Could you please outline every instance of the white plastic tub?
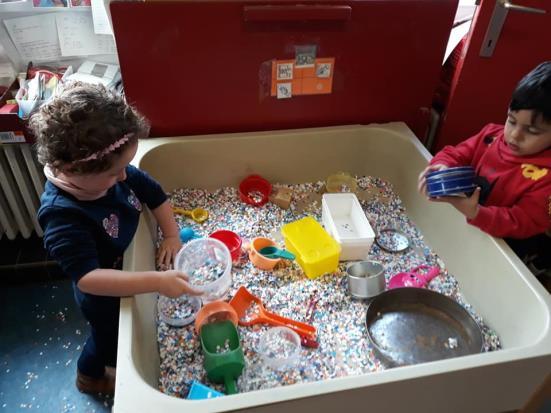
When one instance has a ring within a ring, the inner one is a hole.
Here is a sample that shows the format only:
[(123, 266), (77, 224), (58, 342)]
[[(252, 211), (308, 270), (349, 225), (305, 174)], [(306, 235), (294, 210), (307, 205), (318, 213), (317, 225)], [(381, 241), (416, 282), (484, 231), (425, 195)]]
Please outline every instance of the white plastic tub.
[(366, 259), (376, 236), (355, 194), (349, 193), (343, 193), (341, 194), (324, 194), (322, 198), (322, 222), (327, 232), (338, 242), (341, 247), (340, 261), (357, 260), (361, 260)]
[[(147, 294), (121, 300), (117, 378), (114, 408), (115, 413), (158, 412), (217, 412), (221, 411), (304, 412), (364, 411), (377, 412), (500, 412), (520, 408), (551, 368), (550, 296), (502, 240), (495, 239), (466, 224), (464, 218), (448, 205), (429, 202), (416, 192), (417, 178), (430, 156), (406, 126), (400, 122), (385, 125), (355, 126), (302, 130), (146, 140), (141, 142), (135, 164), (152, 174), (168, 192), (181, 187), (202, 187), (208, 189), (237, 185), (242, 178), (254, 172), (262, 175), (272, 182), (295, 183), (322, 180), (336, 171), (345, 170), (353, 174), (377, 176), (391, 182), (404, 203), (409, 215), (423, 233), (428, 244), (440, 255), (459, 282), (463, 294), (501, 338), (503, 350), (382, 371), (375, 373), (283, 387), (199, 401), (192, 401), (170, 397), (157, 390), (159, 367), (155, 318), (156, 294)], [(154, 240), (157, 235), (148, 212), (142, 218), (136, 235), (125, 256), (124, 265), (127, 270), (148, 270), (154, 268)]]

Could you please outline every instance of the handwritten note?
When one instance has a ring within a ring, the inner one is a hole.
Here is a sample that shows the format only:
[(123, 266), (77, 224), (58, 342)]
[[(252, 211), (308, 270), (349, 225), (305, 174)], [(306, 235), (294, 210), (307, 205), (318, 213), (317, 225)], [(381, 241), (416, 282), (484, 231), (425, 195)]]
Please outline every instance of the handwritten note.
[(21, 56), (22, 60), (35, 62), (56, 60), (61, 57), (61, 53), (56, 26), (56, 13), (48, 13), (33, 16), (4, 20), (4, 23), (11, 38), (14, 44)]
[(116, 54), (116, 47), (112, 36), (103, 34), (95, 34), (91, 15), (82, 13), (59, 13), (56, 18), (61, 52), (63, 56), (75, 56), (105, 54)]

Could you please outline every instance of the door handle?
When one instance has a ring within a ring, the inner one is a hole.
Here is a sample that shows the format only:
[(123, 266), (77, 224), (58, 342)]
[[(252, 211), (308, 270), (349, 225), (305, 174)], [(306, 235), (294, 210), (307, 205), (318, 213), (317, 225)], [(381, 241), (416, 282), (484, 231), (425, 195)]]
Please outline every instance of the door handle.
[(545, 14), (547, 10), (536, 8), (530, 7), (514, 4), (507, 0), (500, 0), (501, 6), (506, 9), (512, 11), (516, 11), (528, 13), (539, 14)]
[(483, 41), (479, 55), (482, 57), (490, 57), (492, 56), (502, 29), (509, 11), (521, 12), (533, 14), (545, 14), (546, 10), (514, 4), (507, 0), (497, 0)]

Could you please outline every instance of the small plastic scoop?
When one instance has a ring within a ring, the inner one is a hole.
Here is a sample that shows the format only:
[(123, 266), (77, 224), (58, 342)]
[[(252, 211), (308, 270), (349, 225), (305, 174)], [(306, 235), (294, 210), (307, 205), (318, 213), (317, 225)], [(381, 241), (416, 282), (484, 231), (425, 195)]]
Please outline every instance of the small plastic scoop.
[(208, 379), (216, 383), (224, 383), (227, 394), (233, 394), (237, 393), (236, 381), (241, 374), (245, 364), (244, 354), (240, 342), (240, 338), (237, 330), (234, 324), (228, 320), (204, 324), (201, 328), (200, 335), (201, 345), (205, 359), (203, 363)]
[(230, 301), (230, 305), (235, 309), (239, 319), (239, 325), (245, 326), (249, 326), (260, 323), (265, 323), (270, 325), (287, 327), (291, 329), (301, 336), (301, 344), (306, 347), (318, 348), (319, 344), (316, 340), (316, 328), (311, 325), (277, 315), (266, 310), (261, 299), (250, 293), (245, 287), (241, 286), (234, 296)]
[(289, 260), (293, 260), (295, 259), (295, 255), (288, 251), (281, 249), (278, 248), (274, 246), (267, 246), (263, 248), (258, 252), (264, 256), (271, 259), (280, 258)]
[(196, 222), (201, 223), (207, 220), (209, 216), (209, 212), (207, 210), (200, 208), (195, 208), (192, 210), (186, 210), (182, 208), (174, 207), (173, 209), (174, 213), (178, 214), (183, 215), (190, 218)]
[(426, 265), (420, 265), (407, 272), (402, 272), (395, 275), (389, 281), (388, 289), (391, 289), (405, 287), (416, 287), (418, 288), (423, 287), (440, 273), (440, 268), (436, 266), (430, 267)]

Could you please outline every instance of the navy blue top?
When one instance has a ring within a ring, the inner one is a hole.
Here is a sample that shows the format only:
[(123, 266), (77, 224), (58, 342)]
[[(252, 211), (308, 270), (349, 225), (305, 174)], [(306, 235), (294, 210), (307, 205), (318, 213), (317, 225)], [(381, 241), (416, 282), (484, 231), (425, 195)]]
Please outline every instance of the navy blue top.
[[(119, 182), (109, 189), (105, 196), (93, 201), (81, 201), (48, 181), (41, 199), (41, 206), (38, 212), (38, 219), (44, 232), (44, 245), (49, 254), (61, 267), (64, 272), (72, 278), (75, 285), (87, 273), (98, 268), (109, 269), (107, 268), (121, 269), (123, 253), (130, 243), (136, 231), (143, 202), (151, 209), (155, 209), (166, 201), (167, 197), (159, 184), (146, 173), (132, 166), (127, 166), (126, 171), (127, 177), (125, 181)], [(81, 299), (92, 295), (84, 294)]]

